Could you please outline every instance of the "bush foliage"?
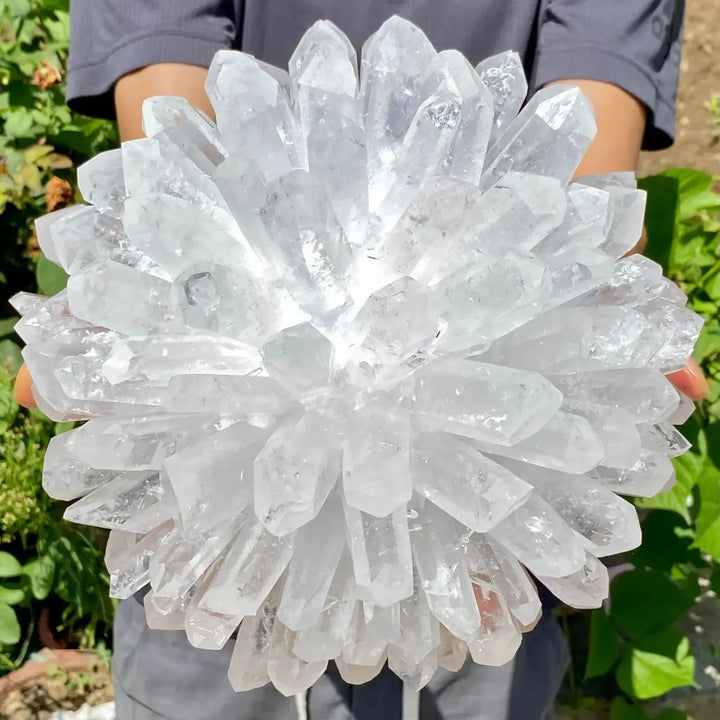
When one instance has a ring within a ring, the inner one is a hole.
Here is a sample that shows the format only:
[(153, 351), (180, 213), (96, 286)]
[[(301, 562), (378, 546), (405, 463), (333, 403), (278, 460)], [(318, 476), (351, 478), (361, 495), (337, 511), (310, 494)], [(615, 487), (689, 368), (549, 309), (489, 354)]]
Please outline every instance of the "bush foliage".
[[(655, 498), (636, 501), (643, 518), (644, 543), (629, 559), (634, 568), (618, 575), (612, 583), (610, 609), (581, 615), (584, 641), (575, 645), (570, 698), (577, 702), (582, 696), (613, 696), (612, 720), (641, 720), (648, 717), (643, 702), (695, 681), (695, 665), (688, 640), (677, 626), (703, 592), (720, 592), (720, 406), (720, 259), (718, 255), (720, 199), (709, 176), (691, 169), (674, 169), (640, 181), (649, 194), (647, 220), (649, 243), (647, 251), (687, 293), (691, 307), (707, 319), (694, 355), (709, 376), (711, 393), (682, 430), (693, 443), (692, 451), (674, 461), (678, 480), (672, 489)], [(0, 292), (7, 296), (21, 289), (53, 294), (64, 284), (64, 274), (38, 254), (31, 220), (54, 206), (59, 187), (62, 203), (75, 199), (74, 169), (82, 161), (117, 142), (112, 124), (77, 116), (65, 106), (63, 90), (68, 40), (68, 0), (0, 0), (0, 257)], [(43, 450), (53, 433), (64, 430), (33, 412), (20, 411), (11, 398), (12, 375), (20, 363), (20, 351), (11, 330), (16, 318), (0, 320), (0, 527), (0, 663), (7, 668), (17, 664), (36, 640), (33, 624), (41, 606), (48, 604), (60, 609), (56, 622), (90, 642), (107, 629), (112, 612), (96, 537), (61, 520), (62, 506), (43, 495), (40, 481)], [(683, 713), (663, 711), (660, 720), (679, 720)]]
[[(680, 430), (694, 444), (690, 452), (673, 460), (676, 473), (676, 486), (654, 498), (635, 500), (642, 517), (643, 544), (627, 558), (634, 568), (618, 575), (611, 584), (609, 611), (595, 610), (589, 616), (587, 650), (575, 658), (575, 677), (582, 678), (573, 689), (576, 699), (581, 695), (619, 693), (612, 705), (611, 720), (643, 720), (648, 717), (642, 702), (662, 695), (674, 688), (693, 685), (698, 674), (688, 639), (677, 626), (704, 593), (720, 593), (720, 390), (720, 257), (717, 252), (720, 241), (720, 195), (714, 189), (714, 178), (693, 169), (679, 168), (643, 179), (638, 184), (649, 192), (646, 218), (648, 245), (645, 254), (663, 265), (666, 275), (679, 284), (688, 296), (690, 306), (706, 320), (693, 355), (707, 374), (711, 393)], [(665, 712), (657, 718), (680, 720), (684, 715)]]
[(74, 168), (92, 155), (115, 144), (116, 134), (113, 124), (76, 115), (65, 106), (64, 89), (68, 42), (68, 0), (0, 0), (0, 294), (3, 298), (0, 325), (0, 672), (16, 667), (40, 642), (44, 630), (61, 636), (62, 641), (90, 645), (109, 630), (114, 607), (108, 597), (100, 538), (93, 532), (62, 521), (62, 504), (53, 501), (42, 492), (41, 475), (44, 450), (53, 434), (68, 427), (52, 423), (38, 413), (21, 410), (12, 399), (13, 377), (21, 361), (20, 348), (12, 330), (17, 319), (5, 299), (21, 289), (52, 295), (64, 282), (63, 272), (39, 256), (32, 219), (75, 199), (73, 183)]

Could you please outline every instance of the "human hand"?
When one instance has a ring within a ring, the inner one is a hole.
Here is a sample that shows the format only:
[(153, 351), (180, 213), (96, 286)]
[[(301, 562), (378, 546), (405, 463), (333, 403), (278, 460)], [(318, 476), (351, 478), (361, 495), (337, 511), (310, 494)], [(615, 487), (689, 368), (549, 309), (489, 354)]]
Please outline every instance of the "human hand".
[[(709, 388), (702, 370), (696, 362), (691, 358), (683, 369), (666, 375), (676, 389), (688, 396), (695, 402), (708, 396)], [(18, 372), (15, 384), (14, 395), (16, 402), (27, 408), (33, 408), (37, 407), (31, 388), (32, 380), (29, 370), (24, 363)], [(630, 255), (643, 252), (647, 243), (647, 235), (645, 227), (637, 244), (626, 255)]]
[(17, 403), (27, 408), (36, 408), (37, 404), (32, 393), (32, 378), (26, 364), (22, 364), (17, 374), (14, 389), (14, 398)]
[[(706, 397), (709, 392), (709, 386), (702, 370), (698, 364), (694, 359), (690, 358), (685, 367), (678, 371), (668, 374), (667, 377), (677, 390), (683, 393), (689, 397), (694, 401), (698, 401)], [(647, 232), (644, 226), (638, 243), (625, 255), (630, 255), (641, 253), (645, 250), (647, 243)]]

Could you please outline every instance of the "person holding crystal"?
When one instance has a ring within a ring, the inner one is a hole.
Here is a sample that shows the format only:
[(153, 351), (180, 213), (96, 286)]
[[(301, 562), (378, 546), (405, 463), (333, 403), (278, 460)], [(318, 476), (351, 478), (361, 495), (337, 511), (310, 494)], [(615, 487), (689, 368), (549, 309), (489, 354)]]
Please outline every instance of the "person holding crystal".
[[(473, 64), (507, 49), (520, 52), (530, 84), (530, 93), (556, 81), (577, 85), (593, 104), (599, 133), (577, 170), (577, 176), (635, 169), (640, 149), (660, 149), (672, 143), (683, 8), (683, 0), (608, 0), (602, 4), (591, 0), (451, 0), (441, 3), (430, 0), (367, 0), (358, 3), (321, 0), (135, 0), (120, 3), (107, 0), (72, 0), (68, 102), (74, 110), (94, 116), (117, 118), (122, 141), (142, 137), (141, 109), (144, 99), (157, 95), (181, 95), (212, 117), (212, 109), (204, 90), (207, 68), (218, 48), (240, 48), (273, 65), (284, 66), (304, 31), (318, 19), (331, 19), (357, 47), (392, 14), (399, 14), (423, 28), (437, 49), (459, 48)], [(232, 643), (217, 653), (191, 648), (183, 632), (149, 630), (140, 597), (120, 602), (115, 625), (114, 674), (118, 720), (279, 720), (309, 716), (312, 720), (391, 719), (413, 715), (409, 695), (403, 708), (402, 682), (387, 669), (365, 686), (349, 686), (332, 666), (304, 698), (284, 698), (271, 686), (235, 695), (226, 677)], [(535, 630), (527, 635), (514, 660), (496, 669), (467, 662), (457, 674), (440, 670), (422, 693), (414, 710), (424, 720), (540, 720), (548, 718), (569, 658), (562, 635), (548, 605)], [(708, 388), (698, 366), (692, 363), (671, 378), (678, 388), (693, 399), (704, 397)], [(26, 406), (34, 405), (28, 372), (20, 371), (15, 396)]]

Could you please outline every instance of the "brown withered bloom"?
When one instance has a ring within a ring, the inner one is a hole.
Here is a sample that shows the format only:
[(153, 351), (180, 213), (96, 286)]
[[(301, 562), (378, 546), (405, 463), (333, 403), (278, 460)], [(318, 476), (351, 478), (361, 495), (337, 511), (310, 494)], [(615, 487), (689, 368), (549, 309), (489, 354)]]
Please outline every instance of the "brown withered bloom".
[(52, 212), (63, 208), (70, 204), (73, 200), (73, 192), (72, 187), (68, 181), (53, 175), (48, 182), (46, 194), (46, 204), (48, 212)]
[(47, 89), (61, 80), (61, 72), (46, 58), (39, 67), (35, 71), (33, 77), (33, 84), (43, 91)]

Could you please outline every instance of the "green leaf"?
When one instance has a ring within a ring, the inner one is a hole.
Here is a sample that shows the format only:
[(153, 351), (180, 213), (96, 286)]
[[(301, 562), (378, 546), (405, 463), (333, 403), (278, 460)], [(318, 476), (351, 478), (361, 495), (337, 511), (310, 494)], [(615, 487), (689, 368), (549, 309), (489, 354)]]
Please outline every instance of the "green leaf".
[(676, 479), (675, 485), (666, 491), (650, 498), (637, 498), (634, 503), (639, 507), (649, 509), (658, 509), (674, 511), (680, 515), (689, 525), (691, 521), (688, 505), (688, 500), (691, 496), (692, 489), (696, 482), (703, 462), (702, 458), (693, 452), (689, 452), (672, 460), (675, 469)]
[(679, 187), (679, 181), (675, 178), (661, 174), (638, 180), (638, 187), (647, 191), (647, 201), (645, 217), (645, 226), (647, 231), (648, 241), (644, 254), (659, 263), (667, 270), (674, 233)]
[(14, 375), (22, 364), (22, 357), (21, 350), (18, 344), (9, 339), (0, 340), (0, 367), (4, 368)]
[(12, 318), (0, 319), (0, 337), (4, 337), (13, 333), (14, 329), (14, 325), (18, 322), (18, 317), (10, 317)]
[(13, 423), (17, 415), (19, 408), (13, 397), (13, 377), (6, 369), (3, 373), (0, 367), (0, 435), (4, 433)]
[(701, 364), (708, 358), (720, 353), (720, 320), (714, 318), (704, 324), (693, 351), (693, 356), (696, 361)]
[(698, 215), (704, 211), (713, 212), (720, 211), (720, 195), (713, 191), (713, 179), (711, 175), (691, 168), (674, 168), (661, 172), (662, 176), (678, 180), (678, 196), (677, 217), (681, 221)]
[(641, 707), (629, 704), (625, 698), (621, 696), (616, 696), (612, 701), (610, 709), (610, 720), (648, 720), (648, 716)]
[(678, 621), (692, 605), (694, 601), (693, 596), (680, 590), (665, 574), (654, 570), (637, 569), (622, 573), (615, 578), (611, 585), (610, 595), (611, 603), (611, 620), (630, 637), (638, 637)]
[(592, 611), (590, 620), (589, 647), (585, 673), (586, 679), (603, 675), (612, 667), (619, 655), (621, 643), (609, 619), (604, 610), (600, 608)]
[(687, 521), (683, 520), (677, 513), (664, 510), (652, 510), (644, 518), (642, 522), (642, 535), (643, 541), (640, 547), (631, 553), (628, 559), (635, 567), (644, 568), (651, 568), (669, 573), (673, 570), (674, 566), (689, 563), (701, 566), (705, 563), (698, 549), (691, 549), (691, 545), (694, 540), (694, 532), (690, 527)]
[(43, 169), (66, 169), (72, 167), (73, 164), (71, 158), (64, 154), (53, 152), (38, 160), (37, 165)]
[(683, 711), (673, 708), (665, 708), (652, 718), (652, 720), (692, 720), (692, 717)]
[(65, 288), (68, 276), (62, 268), (48, 260), (45, 256), (41, 256), (36, 267), (36, 276), (39, 292), (44, 295), (51, 296), (56, 294)]
[(697, 283), (704, 272), (716, 263), (717, 257), (713, 244), (716, 240), (716, 234), (706, 232), (696, 224), (677, 231), (671, 250), (667, 273), (672, 279), (693, 279)]
[(0, 584), (0, 602), (3, 602), (9, 605), (16, 605), (22, 603), (26, 597), (26, 593), (24, 589), (20, 587), (12, 587), (5, 584)]
[(706, 274), (703, 288), (712, 301), (717, 305), (717, 302), (720, 301), (720, 263), (719, 263), (707, 274)]
[[(696, 489), (699, 502), (699, 510), (695, 520), (696, 528), (696, 537), (693, 547), (697, 547), (712, 556), (716, 561), (720, 561), (720, 462), (716, 456), (719, 449), (717, 443), (713, 443), (704, 458), (703, 464), (697, 476)], [(705, 436), (711, 438), (718, 438), (720, 431), (720, 423), (715, 423), (705, 427)]]
[(11, 110), (6, 118), (3, 130), (4, 134), (10, 137), (17, 138), (28, 138), (33, 136), (34, 121), (32, 111), (22, 107)]
[(53, 146), (47, 145), (35, 144), (24, 150), (23, 155), (24, 162), (32, 164), (44, 156), (47, 155), (53, 151)]
[(33, 562), (29, 572), (28, 573), (26, 564), (26, 571), (30, 578), (31, 587), (34, 597), (38, 600), (44, 600), (51, 592), (55, 575), (55, 564), (52, 558), (46, 555), (43, 555)]
[(4, 602), (0, 601), (0, 644), (7, 645), (13, 645), (19, 642), (21, 637), (21, 629), (14, 610), (11, 606)]
[(633, 646), (628, 647), (624, 652), (616, 673), (617, 682), (622, 690), (631, 697), (643, 700), (659, 696), (674, 688), (694, 684), (695, 661), (690, 652), (689, 641), (679, 630), (670, 627), (636, 642)]
[(15, 577), (22, 574), (22, 566), (12, 554), (4, 551), (0, 551), (0, 577)]
[(26, 165), (21, 168), (20, 176), (24, 184), (31, 193), (39, 193), (42, 189), (42, 176), (40, 171), (36, 165)]
[(662, 265), (667, 275), (674, 279), (698, 278), (698, 270), (712, 266), (717, 262), (715, 233), (707, 223), (708, 213), (716, 213), (720, 208), (720, 196), (712, 190), (713, 181), (710, 175), (688, 168), (675, 168), (639, 181), (638, 185), (649, 193), (645, 221), (648, 234), (648, 244), (645, 254)]
[(8, 14), (10, 18), (23, 18), (30, 14), (31, 8), (30, 0), (4, 0), (4, 5), (7, 9)]
[(44, 23), (50, 37), (56, 42), (64, 46), (68, 45), (69, 37), (69, 23), (67, 13), (63, 12), (56, 12), (57, 20), (49, 20)]

